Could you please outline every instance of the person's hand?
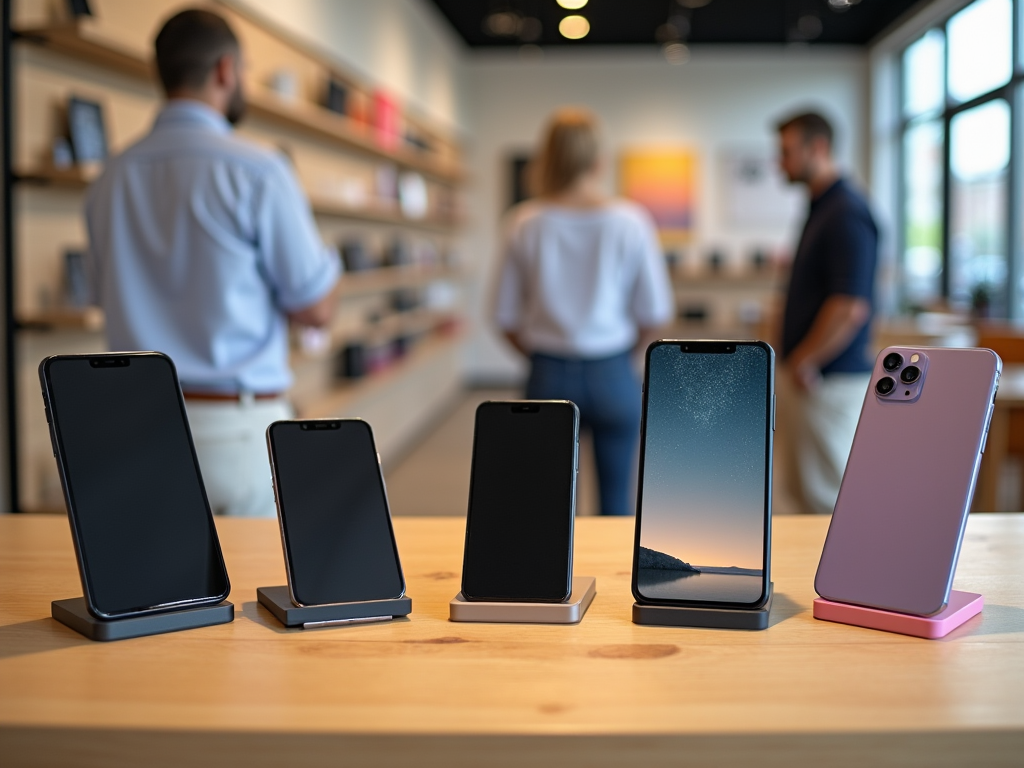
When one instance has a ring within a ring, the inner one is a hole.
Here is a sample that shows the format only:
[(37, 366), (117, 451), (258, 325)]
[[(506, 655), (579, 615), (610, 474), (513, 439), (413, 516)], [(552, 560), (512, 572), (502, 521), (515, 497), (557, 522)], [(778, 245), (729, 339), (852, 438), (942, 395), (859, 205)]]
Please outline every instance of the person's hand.
[(821, 379), (821, 373), (819, 367), (809, 360), (790, 360), (790, 371), (793, 382), (798, 391), (809, 393), (814, 391), (820, 383)]

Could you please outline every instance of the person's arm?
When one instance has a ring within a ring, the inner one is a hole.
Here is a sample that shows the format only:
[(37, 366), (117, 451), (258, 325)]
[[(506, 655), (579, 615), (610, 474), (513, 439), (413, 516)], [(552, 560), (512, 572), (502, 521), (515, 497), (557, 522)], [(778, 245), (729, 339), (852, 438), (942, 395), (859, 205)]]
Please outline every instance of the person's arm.
[(673, 318), (675, 310), (674, 294), (671, 279), (653, 222), (646, 213), (641, 212), (637, 229), (636, 246), (639, 250), (639, 269), (630, 304), (631, 313), (637, 326), (637, 339), (633, 349), (633, 353), (643, 353), (651, 342), (663, 337), (665, 332)]
[(870, 317), (870, 303), (862, 297), (846, 295), (833, 295), (826, 300), (817, 314), (809, 332), (786, 359), (794, 381), (800, 389), (808, 391), (814, 388), (821, 376), (820, 370), (844, 351)]
[(277, 158), (264, 178), (258, 194), (255, 217), (262, 269), (280, 311), (295, 323), (321, 328), (330, 322), (337, 304), (338, 284), (341, 266), (337, 253), (326, 247), (321, 240), (304, 194), (290, 167)]

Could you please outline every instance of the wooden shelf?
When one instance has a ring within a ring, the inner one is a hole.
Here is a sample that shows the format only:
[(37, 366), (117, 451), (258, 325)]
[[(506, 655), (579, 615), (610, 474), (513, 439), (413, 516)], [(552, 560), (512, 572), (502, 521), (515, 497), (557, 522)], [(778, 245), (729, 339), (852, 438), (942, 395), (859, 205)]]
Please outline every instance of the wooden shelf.
[[(296, 403), (296, 408), (302, 418), (320, 418), (338, 415), (362, 397), (398, 378), (406, 375), (441, 355), (449, 351), (461, 341), (461, 333), (453, 331), (437, 334), (416, 344), (404, 357), (380, 371), (349, 383), (335, 385), (320, 396), (304, 402), (300, 401)], [(306, 360), (306, 363), (330, 364), (329, 360)], [(297, 373), (301, 364), (294, 366)]]
[(422, 286), (437, 280), (458, 280), (465, 274), (457, 269), (449, 267), (426, 267), (414, 265), (399, 267), (384, 267), (362, 271), (345, 273), (341, 279), (339, 291), (341, 297), (345, 297), (378, 293)]
[(677, 289), (706, 289), (717, 290), (721, 289), (744, 290), (774, 290), (783, 284), (781, 279), (773, 274), (762, 274), (752, 273), (735, 275), (689, 274), (674, 271), (671, 275), (673, 286)]
[[(253, 114), (362, 152), (450, 183), (458, 182), (465, 177), (461, 168), (415, 150), (400, 148), (393, 150), (382, 147), (374, 140), (372, 127), (360, 128), (348, 118), (311, 103), (295, 103), (283, 100), (262, 88), (250, 85), (246, 95), (247, 104)], [(66, 26), (33, 28), (16, 31), (17, 38), (86, 61), (115, 70), (134, 77), (152, 79), (154, 75), (151, 62), (132, 51), (118, 48), (106, 40), (90, 39), (82, 28), (70, 25)]]
[(89, 174), (79, 166), (71, 166), (67, 168), (44, 167), (29, 169), (16, 169), (14, 173), (14, 181), (29, 184), (61, 186), (76, 189), (85, 189), (98, 174)]
[(434, 217), (426, 217), (422, 219), (415, 219), (405, 216), (398, 210), (370, 207), (355, 207), (339, 202), (318, 197), (311, 197), (310, 201), (313, 212), (318, 215), (331, 216), (375, 223), (391, 224), (447, 233), (455, 231), (461, 225), (457, 220)]
[(45, 310), (18, 314), (17, 323), (22, 329), (33, 330), (78, 330), (92, 332), (103, 330), (104, 324), (104, 318), (103, 311), (98, 307), (88, 307), (80, 309), (63, 309)]

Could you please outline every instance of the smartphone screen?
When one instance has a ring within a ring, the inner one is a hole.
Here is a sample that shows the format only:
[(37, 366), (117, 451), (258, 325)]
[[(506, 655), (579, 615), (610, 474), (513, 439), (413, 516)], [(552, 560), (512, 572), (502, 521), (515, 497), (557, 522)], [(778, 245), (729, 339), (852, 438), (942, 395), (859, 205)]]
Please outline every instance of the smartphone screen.
[(39, 365), (44, 397), (69, 510), (89, 610), (102, 617), (121, 616), (223, 600), (229, 592), (229, 582), (195, 454), (173, 363), (166, 356), (155, 353), (49, 357)]
[(483, 402), (476, 411), (468, 517), (461, 593), (468, 600), (561, 602), (571, 594), (573, 529), (575, 502), (579, 418), (577, 406), (567, 401)]
[(370, 426), (360, 419), (319, 419), (315, 420), (274, 422), (267, 431), (292, 600), (299, 605), (320, 605), (400, 598), (404, 593), (405, 585), (393, 532), (383, 479)]
[(660, 341), (648, 348), (645, 382), (633, 589), (636, 599), (647, 602), (706, 603), (754, 608), (766, 600), (769, 575), (769, 544), (774, 355), (770, 347), (762, 342), (708, 342)]

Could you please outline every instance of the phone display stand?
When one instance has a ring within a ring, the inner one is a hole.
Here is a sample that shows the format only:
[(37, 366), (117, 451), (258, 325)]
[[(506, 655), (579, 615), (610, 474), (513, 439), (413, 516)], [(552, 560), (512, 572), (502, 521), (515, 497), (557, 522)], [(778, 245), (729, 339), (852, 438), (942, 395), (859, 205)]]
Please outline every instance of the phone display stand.
[(410, 614), (412, 609), (412, 600), (407, 596), (395, 599), (390, 599), (298, 607), (292, 602), (288, 586), (258, 587), (257, 594), (259, 603), (266, 607), (285, 627), (315, 628), (387, 621)]
[(936, 615), (926, 617), (898, 613), (856, 605), (840, 603), (818, 598), (813, 601), (813, 616), (817, 619), (912, 636), (927, 639), (940, 639), (981, 612), (985, 603), (981, 594), (952, 590), (950, 594), (947, 607)]
[(450, 611), (449, 620), (457, 622), (513, 623), (558, 624), (575, 624), (580, 622), (591, 604), (596, 594), (596, 577), (573, 577), (572, 582), (572, 590), (568, 599), (559, 603), (529, 602), (501, 602), (467, 601), (461, 592), (449, 602)]
[(774, 585), (770, 583), (767, 601), (758, 609), (734, 609), (652, 605), (635, 602), (632, 609), (632, 621), (637, 624), (697, 628), (757, 630), (763, 630), (768, 627), (774, 590)]
[(211, 606), (203, 606), (162, 613), (113, 619), (99, 619), (90, 613), (83, 597), (51, 601), (51, 617), (93, 641), (113, 641), (153, 635), (233, 622), (235, 606), (227, 601)]

